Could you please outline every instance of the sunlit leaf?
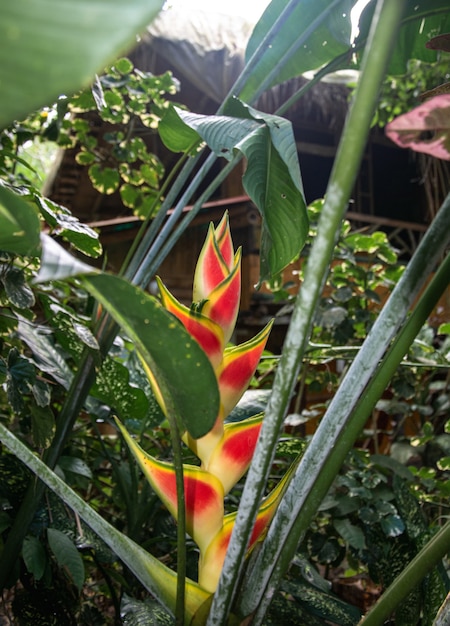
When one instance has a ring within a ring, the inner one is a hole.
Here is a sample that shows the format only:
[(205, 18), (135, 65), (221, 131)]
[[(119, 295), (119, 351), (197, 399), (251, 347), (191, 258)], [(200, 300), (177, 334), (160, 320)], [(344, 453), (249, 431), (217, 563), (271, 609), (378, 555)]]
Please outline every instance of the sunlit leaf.
[(18, 2), (3, 2), (0, 6), (0, 84), (2, 88), (2, 105), (0, 113), (0, 127), (6, 126), (16, 119), (22, 119), (31, 112), (42, 106), (51, 104), (62, 94), (69, 95), (91, 83), (96, 73), (100, 71), (120, 53), (133, 47), (136, 34), (147, 26), (162, 8), (163, 0), (111, 0), (107, 2), (92, 2), (88, 0), (22, 0)]
[(294, 136), (290, 122), (280, 117), (264, 114), (235, 100), (226, 108), (230, 115), (216, 116), (197, 115), (178, 109), (174, 110), (185, 124), (196, 131), (215, 153), (230, 160), (236, 151), (240, 152), (247, 158), (247, 167), (243, 180), (244, 188), (258, 208), (263, 218), (260, 255), (261, 259), (260, 276), (262, 281), (270, 279), (280, 273), (299, 253), (304, 243), (308, 230), (308, 222)]
[[(319, 68), (350, 48), (350, 36), (352, 28), (350, 16), (350, 11), (354, 1), (343, 0), (330, 9), (330, 0), (303, 0), (297, 4), (289, 18), (278, 31), (276, 36), (259, 55), (257, 67), (239, 95), (245, 102), (272, 70), (279, 68), (271, 84), (278, 84), (307, 71)], [(253, 31), (246, 49), (246, 61), (250, 59), (287, 4), (289, 0), (272, 0)], [(301, 36), (311, 30), (309, 36), (287, 63), (281, 63), (281, 61)], [(322, 15), (323, 19), (322, 23), (311, 29), (311, 25)]]
[(15, 254), (32, 256), (39, 254), (40, 244), (40, 226), (38, 214), (35, 208), (25, 200), (0, 184), (0, 250)]

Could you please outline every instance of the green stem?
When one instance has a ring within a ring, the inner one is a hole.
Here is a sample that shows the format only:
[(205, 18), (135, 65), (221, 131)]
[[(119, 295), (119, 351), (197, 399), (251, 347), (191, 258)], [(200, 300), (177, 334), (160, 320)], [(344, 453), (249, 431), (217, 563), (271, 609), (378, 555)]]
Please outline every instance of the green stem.
[[(285, 414), (294, 389), (309, 335), (316, 304), (323, 287), (334, 248), (336, 237), (352, 191), (370, 127), (379, 87), (383, 78), (405, 1), (388, 2), (374, 19), (375, 31), (365, 53), (365, 65), (346, 124), (331, 175), (324, 205), (321, 214), (316, 238), (313, 244), (305, 272), (305, 280), (298, 296), (283, 348), (283, 352), (276, 375), (272, 393), (266, 411), (266, 415), (245, 486), (218, 588), (213, 600), (208, 626), (224, 623), (230, 610), (244, 564), (246, 550), (259, 505), (273, 460), (276, 444)], [(248, 596), (254, 597), (255, 603), (248, 598), (254, 608), (261, 599), (261, 594), (255, 594), (255, 589), (248, 589)], [(251, 613), (252, 609), (241, 613), (245, 615)]]
[(378, 626), (384, 623), (385, 619), (394, 611), (396, 607), (423, 579), (448, 553), (450, 544), (450, 521), (447, 522), (420, 551), (415, 557), (382, 595), (366, 616), (360, 622), (360, 626)]
[[(269, 602), (287, 568), (298, 545), (346, 457), (360, 433), (380, 396), (389, 383), (407, 351), (448, 285), (448, 277), (450, 273), (450, 255), (441, 265), (410, 316), (379, 365), (379, 359), (376, 355), (373, 360), (367, 356), (374, 344), (382, 349), (390, 345), (388, 336), (383, 347), (383, 334), (390, 335), (390, 329), (385, 322), (388, 317), (397, 318), (392, 311), (383, 311), (374, 327), (375, 332), (360, 351), (326, 413), (289, 486), (274, 519), (265, 542), (253, 566), (252, 572), (242, 589), (242, 612), (247, 614), (256, 609), (258, 616)], [(391, 300), (404, 301), (406, 306), (413, 295), (407, 284), (405, 288), (401, 285), (391, 296)], [(447, 204), (446, 219), (436, 225), (435, 234), (440, 231), (439, 225), (448, 233), (450, 228), (450, 195)], [(249, 588), (264, 599), (258, 607), (245, 595)], [(429, 238), (422, 255), (422, 262), (437, 244), (435, 238)], [(369, 378), (368, 386), (359, 388), (355, 379), (358, 374)], [(420, 267), (412, 272), (420, 283), (428, 274)], [(271, 581), (267, 575), (259, 575), (265, 567), (274, 569)], [(364, 373), (364, 362), (373, 364), (373, 376), (367, 366)]]
[(186, 569), (186, 530), (185, 499), (184, 478), (182, 456), (181, 440), (176, 417), (171, 410), (168, 410), (167, 417), (170, 427), (170, 432), (176, 481), (177, 507), (178, 514), (177, 517), (177, 593), (175, 617), (175, 622), (176, 626), (184, 626), (184, 620)]

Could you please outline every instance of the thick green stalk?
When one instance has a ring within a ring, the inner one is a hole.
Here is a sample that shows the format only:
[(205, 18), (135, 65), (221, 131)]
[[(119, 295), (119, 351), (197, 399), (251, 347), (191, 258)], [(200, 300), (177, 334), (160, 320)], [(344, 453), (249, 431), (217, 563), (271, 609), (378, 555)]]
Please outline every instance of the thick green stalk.
[[(410, 275), (404, 277), (397, 287), (357, 356), (335, 397), (332, 401), (311, 443), (297, 469), (274, 519), (265, 542), (252, 567), (252, 572), (243, 586), (240, 609), (245, 615), (257, 609), (257, 615), (262, 614), (287, 569), (300, 541), (345, 459), (361, 431), (377, 401), (388, 384), (408, 349), (447, 286), (450, 273), (450, 256), (446, 257), (386, 355), (380, 363), (380, 353), (388, 348), (392, 335), (392, 325), (398, 327), (404, 318), (417, 290), (429, 274), (425, 266), (429, 255), (431, 269), (450, 238), (450, 195), (422, 244), (422, 251), (412, 262), (406, 272)], [(264, 569), (274, 570), (271, 580)], [(262, 599), (259, 606), (253, 600), (256, 595)], [(252, 589), (252, 598), (248, 596), (248, 589)]]
[(385, 619), (391, 614), (396, 607), (421, 581), (448, 553), (450, 545), (450, 521), (447, 522), (430, 541), (429, 541), (382, 595), (366, 616), (360, 621), (360, 626), (378, 626), (384, 623)]
[[(213, 600), (208, 626), (224, 624), (231, 608), (245, 560), (245, 554), (259, 505), (272, 463), (278, 437), (287, 408), (294, 389), (309, 336), (315, 308), (325, 280), (335, 244), (336, 237), (350, 197), (367, 138), (379, 89), (389, 58), (405, 2), (386, 2), (374, 17), (374, 31), (369, 40), (365, 55), (364, 67), (338, 150), (320, 219), (318, 229), (305, 272), (305, 279), (297, 298), (274, 383), (261, 433), (245, 485), (237, 517), (218, 588)], [(248, 594), (253, 596), (256, 590), (252, 589)]]

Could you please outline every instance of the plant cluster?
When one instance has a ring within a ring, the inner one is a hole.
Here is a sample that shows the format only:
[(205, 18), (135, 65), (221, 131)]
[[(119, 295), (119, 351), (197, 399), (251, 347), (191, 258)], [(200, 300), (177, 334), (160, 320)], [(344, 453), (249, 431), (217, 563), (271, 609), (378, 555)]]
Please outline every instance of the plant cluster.
[[(343, 221), (383, 76), (403, 72), (411, 50), (422, 49), (429, 35), (450, 30), (447, 3), (436, 0), (431, 8), (403, 1), (368, 3), (354, 48), (347, 1), (273, 0), (250, 37), (245, 70), (215, 116), (205, 116), (165, 104), (166, 94), (174, 92), (173, 78), (144, 75), (122, 57), (99, 79), (94, 78), (162, 8), (162, 0), (92, 3), (65, 0), (54, 5), (50, 25), (43, 1), (6, 4), (0, 11), (0, 65), (7, 72), (1, 109), (0, 184), (0, 468), (4, 479), (0, 485), (1, 587), (14, 587), (13, 612), (20, 623), (115, 623), (238, 624), (334, 624), (374, 626), (392, 615), (396, 624), (432, 623), (441, 604), (445, 616), (449, 580), (444, 558), (448, 550), (448, 398), (446, 325), (430, 340), (423, 325), (448, 283), (450, 212), (448, 197), (400, 278), (393, 266), (396, 257), (382, 234), (351, 233)], [(242, 157), (248, 162), (242, 184), (262, 215), (260, 281), (275, 282), (308, 239), (309, 224), (291, 124), (279, 114), (270, 115), (253, 108), (258, 96), (271, 86), (309, 70), (318, 70), (315, 78), (363, 59), (361, 74), (323, 204), (309, 209), (312, 222), (316, 221), (282, 353), (269, 388), (243, 395), (263, 351), (269, 328), (242, 346), (228, 345), (238, 312), (240, 267), (226, 219), (210, 230), (194, 278), (194, 305), (189, 309), (180, 305), (161, 283), (159, 300), (144, 291), (161, 260), (219, 182)], [(120, 277), (100, 271), (85, 261), (101, 255), (97, 234), (40, 193), (20, 150), (34, 135), (76, 146), (77, 158), (101, 193), (121, 192), (122, 202), (150, 220)], [(312, 357), (341, 348), (354, 350), (312, 437), (279, 436), (295, 389)], [(335, 597), (326, 575), (337, 566), (370, 576), (384, 591), (374, 607), (361, 609)], [(388, 456), (382, 448), (352, 451), (374, 410), (385, 412), (397, 433)], [(165, 145), (180, 155), (181, 170), (169, 188), (159, 186), (164, 172), (142, 138), (155, 124)], [(216, 157), (228, 162), (179, 225), (185, 206)], [(97, 115), (110, 125), (106, 135), (97, 136), (92, 121)], [(388, 281), (396, 284), (386, 304), (378, 291)], [(93, 90), (70, 98), (59, 96), (85, 88), (88, 76)], [(107, 594), (116, 614), (110, 618), (100, 599)], [(330, 265), (329, 291), (321, 294)], [(446, 99), (436, 102), (436, 110), (445, 111)], [(208, 146), (210, 155), (200, 163), (200, 153)], [(42, 107), (28, 122), (16, 122)]]

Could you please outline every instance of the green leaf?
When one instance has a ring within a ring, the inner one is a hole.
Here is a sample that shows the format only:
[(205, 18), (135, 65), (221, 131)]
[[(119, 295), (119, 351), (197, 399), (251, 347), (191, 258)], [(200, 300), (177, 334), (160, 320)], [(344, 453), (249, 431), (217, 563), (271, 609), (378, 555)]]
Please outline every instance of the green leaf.
[(97, 375), (95, 384), (89, 393), (114, 409), (122, 420), (132, 419), (137, 420), (144, 418), (147, 413), (149, 404), (145, 393), (140, 389), (133, 387), (129, 384), (129, 371), (124, 365), (110, 358), (106, 358), (101, 367)]
[(333, 524), (343, 539), (354, 548), (358, 550), (365, 548), (366, 544), (364, 535), (363, 531), (359, 527), (352, 524), (348, 519), (344, 518), (345, 519), (334, 519)]
[(56, 230), (57, 234), (70, 243), (78, 250), (89, 256), (96, 258), (102, 253), (102, 247), (99, 241), (99, 236), (97, 232), (87, 225), (80, 222), (67, 208), (41, 196), (36, 196), (36, 201), (44, 218), (51, 227)]
[(31, 308), (35, 303), (35, 298), (33, 292), (26, 282), (24, 272), (20, 269), (16, 267), (11, 267), (1, 276), (1, 280), (4, 286), (6, 294), (11, 304), (21, 309)]
[(119, 188), (120, 178), (118, 171), (109, 167), (103, 167), (97, 164), (93, 164), (88, 170), (91, 181), (96, 190), (103, 194), (109, 195), (113, 193)]
[(182, 420), (184, 426), (194, 438), (201, 437), (210, 431), (218, 414), (219, 404), (219, 396), (216, 377), (209, 361), (204, 352), (174, 317), (167, 313), (157, 300), (140, 289), (117, 277), (103, 274), (99, 275), (83, 277), (83, 283), (86, 289), (99, 301), (135, 344), (142, 357), (152, 371), (163, 395), (164, 401), (171, 405), (176, 416)]
[(83, 273), (93, 273), (99, 271), (95, 268), (90, 266), (80, 261), (71, 255), (61, 246), (57, 242), (47, 235), (41, 234), (42, 248), (41, 267), (37, 276), (34, 280), (35, 283), (39, 283), (54, 280), (60, 280)]
[(133, 598), (124, 594), (121, 603), (121, 617), (128, 626), (172, 626), (173, 622), (173, 617), (161, 607), (161, 605), (154, 600), (149, 599), (144, 602)]
[(21, 197), (6, 188), (0, 184), (0, 250), (20, 255), (35, 256), (39, 254), (40, 244), (39, 236), (40, 234), (40, 226), (38, 214), (34, 208), (26, 201)]
[(171, 106), (160, 122), (158, 129), (161, 139), (168, 149), (174, 152), (186, 152), (190, 154), (194, 153), (200, 143), (200, 139), (198, 133), (182, 121), (175, 107)]
[[(437, 60), (437, 52), (426, 45), (430, 38), (450, 31), (450, 17), (447, 0), (420, 0), (413, 2), (407, 2), (402, 21), (391, 57), (387, 74), (394, 76), (400, 76), (406, 73), (408, 60), (413, 59), (418, 59), (431, 64)], [(362, 37), (366, 39), (376, 3), (371, 2), (361, 16), (360, 28)]]
[(23, 559), (28, 571), (32, 574), (35, 580), (40, 580), (44, 573), (47, 561), (47, 560), (44, 548), (42, 544), (37, 537), (28, 534), (23, 541), (22, 552)]
[(60, 568), (64, 569), (69, 575), (79, 592), (84, 584), (85, 574), (83, 561), (76, 547), (66, 534), (54, 528), (47, 528), (47, 537), (50, 548), (54, 555)]
[(43, 407), (30, 405), (29, 409), (31, 416), (32, 433), (34, 445), (39, 449), (46, 449), (50, 446), (54, 436), (55, 428), (54, 416), (48, 407)]
[[(276, 36), (260, 54), (256, 68), (239, 95), (242, 100), (247, 101), (259, 86), (273, 70), (278, 69), (271, 85), (279, 84), (291, 78), (321, 67), (350, 48), (350, 36), (352, 28), (350, 16), (350, 11), (354, 1), (343, 0), (330, 10), (330, 0), (304, 0), (298, 2), (290, 17), (277, 32)], [(246, 49), (246, 62), (248, 62), (287, 4), (289, 0), (272, 0), (253, 31)], [(280, 62), (303, 35), (309, 30), (314, 21), (323, 15), (322, 23), (314, 28), (305, 41), (286, 63)]]
[(251, 390), (252, 389), (246, 391), (237, 405), (226, 418), (225, 422), (237, 422), (263, 412), (266, 408), (268, 402), (272, 391), (269, 389), (259, 389)]
[(227, 108), (227, 112), (233, 115), (215, 116), (195, 115), (176, 108), (176, 113), (190, 128), (194, 129), (216, 154), (231, 160), (235, 151), (241, 152), (247, 159), (247, 167), (243, 180), (244, 188), (258, 208), (263, 218), (260, 255), (260, 281), (269, 280), (277, 275), (299, 254), (308, 233), (308, 222), (297, 155), (295, 140), (290, 122), (280, 117), (261, 113), (235, 99)]
[(92, 472), (86, 462), (79, 458), (66, 456), (61, 456), (59, 459), (58, 464), (62, 469), (63, 471), (67, 471), (83, 476), (87, 478), (92, 479)]
[(164, 4), (163, 0), (131, 0), (125, 3), (121, 0), (94, 2), (87, 0), (22, 0), (18, 2), (3, 2), (0, 6), (0, 83), (2, 90), (2, 105), (0, 115), (0, 128), (9, 125), (13, 120), (22, 119), (28, 114), (42, 106), (51, 104), (62, 94), (69, 95), (91, 83), (96, 73), (100, 71), (120, 53), (135, 45), (135, 36), (153, 20)]

